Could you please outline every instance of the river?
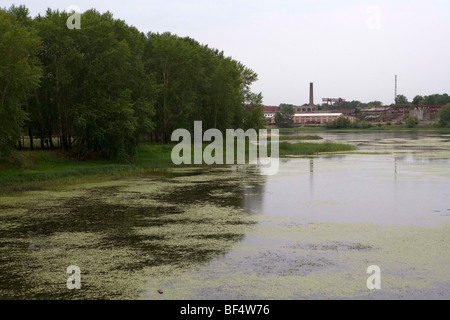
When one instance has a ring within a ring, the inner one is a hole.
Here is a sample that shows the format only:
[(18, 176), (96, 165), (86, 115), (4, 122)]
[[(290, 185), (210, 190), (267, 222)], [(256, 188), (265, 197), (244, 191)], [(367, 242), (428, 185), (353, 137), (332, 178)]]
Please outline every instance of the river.
[[(59, 190), (32, 191), (0, 196), (0, 299), (299, 299), (450, 299), (450, 134), (434, 131), (366, 131), (346, 133), (319, 131), (318, 135), (327, 140), (350, 143), (359, 146), (354, 152), (282, 159), (279, 173), (274, 176), (260, 176), (258, 168), (251, 166), (180, 169), (175, 174), (164, 177), (133, 177), (104, 182), (68, 186)], [(381, 290), (367, 289), (367, 269), (374, 265), (381, 267)], [(81, 290), (68, 290), (67, 283), (69, 266), (78, 266), (81, 271)]]

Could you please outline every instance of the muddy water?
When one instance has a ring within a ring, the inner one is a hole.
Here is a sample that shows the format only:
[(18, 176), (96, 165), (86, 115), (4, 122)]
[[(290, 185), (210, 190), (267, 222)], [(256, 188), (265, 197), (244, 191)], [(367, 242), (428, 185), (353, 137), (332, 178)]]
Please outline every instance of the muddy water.
[[(0, 298), (79, 299), (255, 299), (450, 299), (450, 218), (450, 133), (422, 132), (320, 133), (326, 140), (338, 140), (358, 145), (358, 152), (283, 159), (279, 174), (269, 177), (259, 176), (258, 169), (250, 166), (179, 171), (176, 175), (159, 178), (137, 178), (67, 187), (62, 190), (29, 192), (15, 195), (0, 196)], [(367, 289), (367, 267), (377, 265), (381, 268), (382, 289), (374, 292)], [(66, 270), (71, 264), (81, 268), (81, 290), (68, 291)]]

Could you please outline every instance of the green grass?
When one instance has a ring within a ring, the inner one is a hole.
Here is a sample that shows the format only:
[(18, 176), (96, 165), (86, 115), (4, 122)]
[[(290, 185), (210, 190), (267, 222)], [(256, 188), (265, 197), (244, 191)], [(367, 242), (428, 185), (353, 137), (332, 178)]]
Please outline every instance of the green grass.
[(288, 135), (280, 135), (279, 138), (280, 141), (299, 140), (310, 140), (308, 141), (315, 140), (322, 140), (323, 138), (319, 136), (315, 135), (296, 136)]
[(138, 150), (135, 161), (135, 165), (141, 169), (145, 171), (166, 170), (174, 166), (171, 159), (171, 154), (174, 144), (151, 144), (148, 143), (140, 145)]
[(280, 143), (280, 156), (297, 155), (313, 155), (321, 153), (330, 152), (341, 152), (352, 151), (357, 149), (355, 146), (346, 144), (334, 143), (326, 142), (328, 143)]
[(171, 159), (171, 146), (167, 145), (147, 144), (143, 144), (139, 149), (134, 161), (131, 163), (121, 163), (105, 160), (100, 160), (78, 161), (73, 159), (67, 158), (67, 154), (65, 154), (60, 151), (47, 151), (37, 150), (32, 152), (28, 151), (15, 152), (8, 161), (3, 161), (0, 165), (0, 192), (40, 189), (48, 187), (57, 187), (61, 185), (77, 183), (87, 181), (98, 181), (104, 179), (106, 180), (136, 174), (158, 174), (165, 173), (169, 167), (173, 166)]

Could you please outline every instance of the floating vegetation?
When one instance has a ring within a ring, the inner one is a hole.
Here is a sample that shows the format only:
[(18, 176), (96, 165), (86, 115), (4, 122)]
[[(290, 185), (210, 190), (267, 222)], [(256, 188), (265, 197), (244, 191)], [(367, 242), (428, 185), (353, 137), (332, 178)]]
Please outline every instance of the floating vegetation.
[[(144, 288), (149, 273), (164, 274), (163, 269), (174, 270), (199, 265), (231, 249), (254, 223), (240, 205), (241, 187), (238, 183), (222, 185), (214, 180), (214, 175), (204, 177), (205, 189), (218, 195), (207, 198), (201, 197), (202, 203), (188, 195), (183, 200), (178, 197), (185, 189), (200, 183), (193, 176), (185, 181), (178, 178), (125, 180), (69, 187), (60, 191), (27, 192), (19, 196), (0, 197), (1, 214), (0, 219), (0, 284), (2, 298), (53, 299), (115, 299), (136, 299)], [(66, 268), (71, 265), (78, 265), (82, 272), (83, 290), (69, 291), (66, 287)], [(233, 200), (226, 203), (215, 200), (223, 198), (220, 191), (223, 187), (225, 193), (233, 194)], [(215, 177), (218, 181), (224, 173), (219, 173)]]

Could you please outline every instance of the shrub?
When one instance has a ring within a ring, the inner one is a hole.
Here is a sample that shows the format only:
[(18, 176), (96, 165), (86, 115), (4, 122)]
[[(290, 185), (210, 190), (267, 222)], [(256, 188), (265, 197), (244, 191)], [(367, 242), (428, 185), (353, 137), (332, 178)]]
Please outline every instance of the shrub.
[(418, 117), (409, 116), (407, 119), (406, 124), (408, 128), (412, 128), (416, 126), (419, 122), (417, 118)]
[(443, 107), (439, 114), (439, 126), (442, 127), (446, 127), (450, 125), (450, 103)]
[(352, 124), (350, 120), (343, 116), (342, 116), (337, 119), (329, 123), (327, 123), (326, 127), (330, 129), (336, 129), (351, 128), (352, 126)]
[(367, 129), (372, 127), (372, 124), (369, 122), (364, 120), (356, 119), (356, 120), (352, 125), (353, 128), (362, 129)]

